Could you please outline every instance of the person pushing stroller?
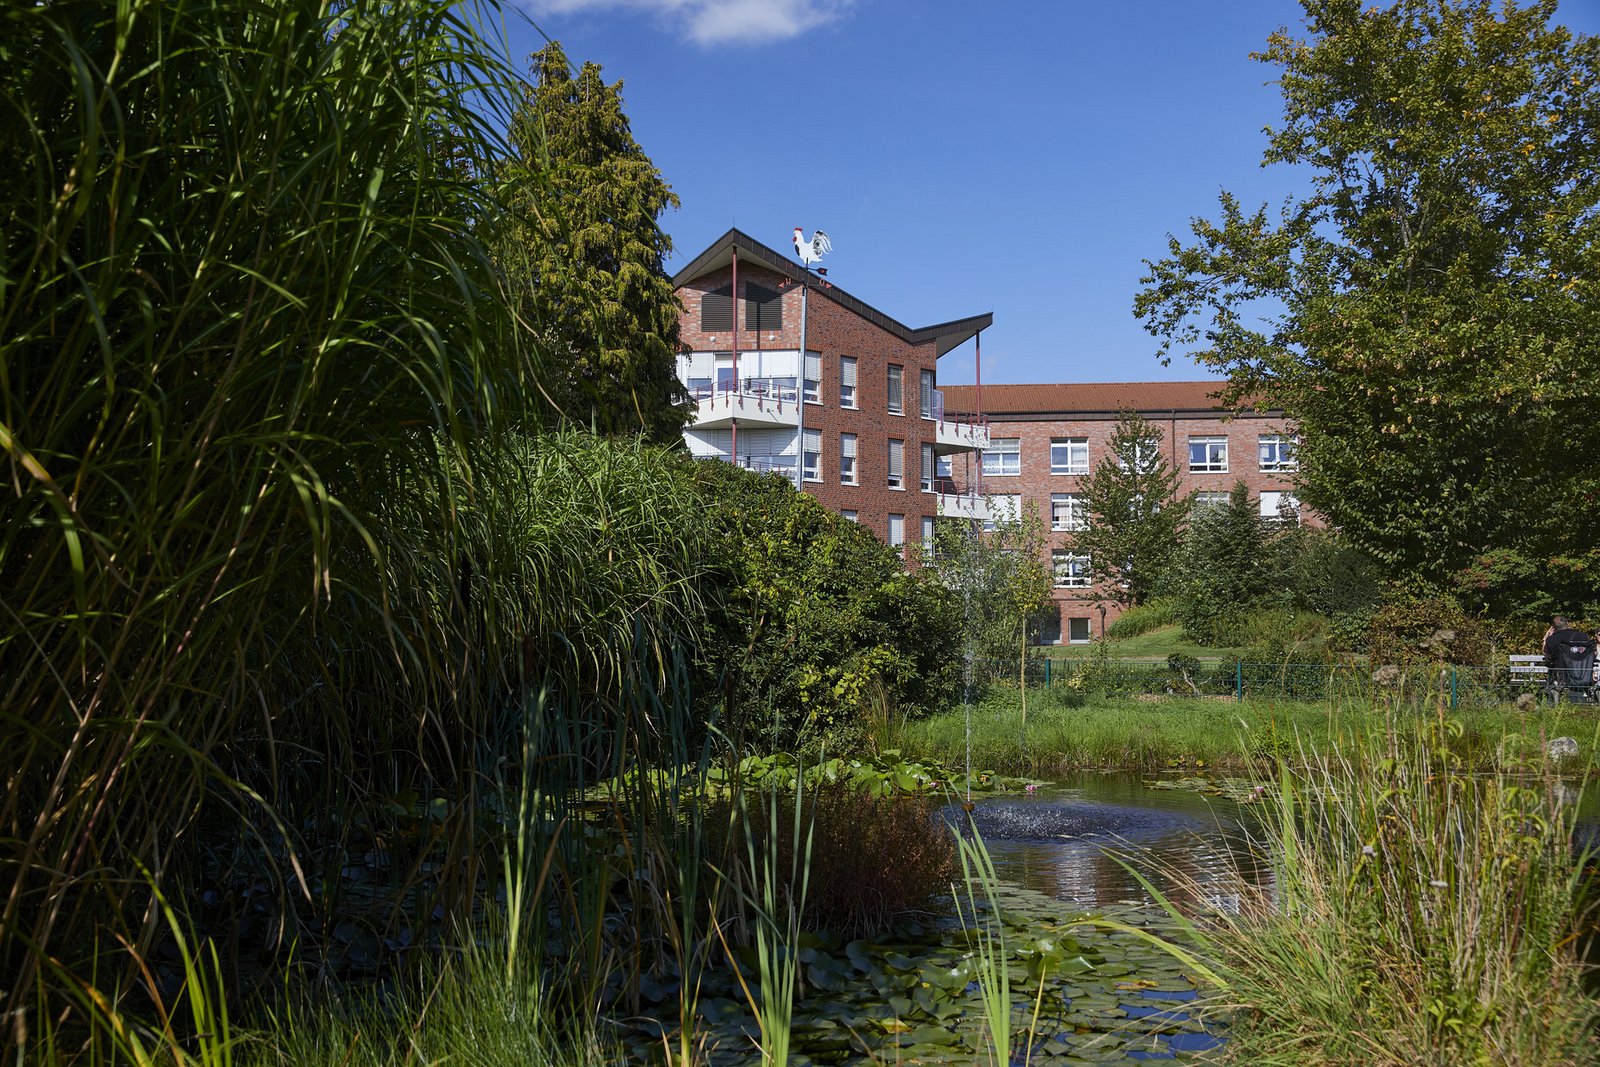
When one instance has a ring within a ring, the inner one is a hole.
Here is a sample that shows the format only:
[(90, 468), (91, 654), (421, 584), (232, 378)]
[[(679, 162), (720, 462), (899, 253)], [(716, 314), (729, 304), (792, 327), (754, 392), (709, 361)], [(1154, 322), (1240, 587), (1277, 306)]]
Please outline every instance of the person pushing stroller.
[(1555, 615), (1545, 638), (1543, 648), (1544, 663), (1547, 668), (1552, 702), (1558, 702), (1564, 693), (1569, 701), (1592, 703), (1595, 697), (1594, 670), (1596, 659), (1596, 638), (1574, 627), (1564, 615)]

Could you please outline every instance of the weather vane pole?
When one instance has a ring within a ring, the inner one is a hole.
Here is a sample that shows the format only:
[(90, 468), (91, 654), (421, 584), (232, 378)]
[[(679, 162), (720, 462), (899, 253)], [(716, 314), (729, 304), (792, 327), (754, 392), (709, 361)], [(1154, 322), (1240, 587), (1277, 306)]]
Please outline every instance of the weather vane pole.
[(795, 484), (797, 490), (803, 491), (806, 455), (805, 442), (805, 410), (806, 366), (808, 357), (807, 340), (807, 314), (809, 279), (812, 271), (825, 278), (827, 271), (825, 267), (812, 267), (824, 254), (832, 252), (831, 242), (826, 233), (818, 228), (809, 241), (804, 240), (802, 228), (798, 226), (793, 230), (793, 242), (802, 267), (802, 288), (797, 403), (798, 417), (797, 436), (797, 458)]

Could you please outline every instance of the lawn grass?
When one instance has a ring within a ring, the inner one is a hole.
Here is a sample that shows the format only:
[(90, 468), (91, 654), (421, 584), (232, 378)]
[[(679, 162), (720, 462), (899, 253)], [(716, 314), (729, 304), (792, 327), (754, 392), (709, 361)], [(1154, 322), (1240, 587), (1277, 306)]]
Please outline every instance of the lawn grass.
[[(1285, 700), (1165, 697), (1082, 698), (1059, 689), (1030, 692), (1025, 737), (1016, 690), (997, 686), (972, 711), (972, 757), (975, 767), (1043, 779), (1081, 769), (1132, 769), (1146, 772), (1198, 768), (1224, 773), (1246, 773), (1254, 761), (1296, 758), (1302, 747), (1316, 750), (1383, 732), (1390, 724), (1434, 717), (1434, 711), (1412, 705), (1400, 706), (1310, 703)], [(1494, 767), (1503, 751), (1523, 752), (1554, 736), (1572, 736), (1580, 745), (1575, 767), (1595, 769), (1600, 708), (1566, 705), (1523, 712), (1509, 706), (1460, 708), (1449, 716), (1462, 727), (1453, 747), (1470, 768)], [(880, 743), (919, 757), (933, 757), (960, 767), (966, 753), (966, 715), (960, 706), (922, 720), (901, 724), (880, 739)]]
[[(1133, 637), (1103, 639), (1112, 659), (1146, 659), (1163, 660), (1174, 654), (1192, 657), (1203, 662), (1241, 659), (1250, 660), (1249, 649), (1243, 646), (1204, 646), (1189, 639), (1181, 623), (1170, 623)], [(1321, 662), (1326, 656), (1324, 637), (1296, 641), (1289, 646), (1286, 655), (1274, 657), (1285, 662)], [(1075, 645), (1050, 646), (1043, 649), (1044, 654), (1054, 659), (1073, 660), (1087, 657), (1093, 654), (1099, 642)]]

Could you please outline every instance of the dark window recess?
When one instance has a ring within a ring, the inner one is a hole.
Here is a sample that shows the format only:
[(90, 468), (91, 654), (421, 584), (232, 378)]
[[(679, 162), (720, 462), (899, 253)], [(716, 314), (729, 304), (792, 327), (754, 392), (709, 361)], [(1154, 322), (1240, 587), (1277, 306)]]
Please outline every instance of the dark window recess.
[(755, 331), (777, 331), (783, 328), (783, 312), (782, 293), (754, 284), (747, 284), (745, 292), (746, 299), (745, 328)]
[(709, 333), (731, 333), (733, 328), (733, 310), (732, 289), (731, 285), (717, 290), (706, 292), (703, 296), (701, 306), (701, 331)]

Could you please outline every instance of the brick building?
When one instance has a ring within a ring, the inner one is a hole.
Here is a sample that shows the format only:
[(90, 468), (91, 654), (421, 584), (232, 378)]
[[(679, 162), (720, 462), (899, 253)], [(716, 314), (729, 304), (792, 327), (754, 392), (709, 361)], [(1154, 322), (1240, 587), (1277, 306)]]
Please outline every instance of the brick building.
[(1197, 492), (1197, 503), (1224, 502), (1236, 481), (1244, 480), (1265, 519), (1299, 522), (1299, 506), (1293, 495), (1294, 437), (1279, 412), (1242, 412), (1231, 416), (1214, 398), (1221, 381), (994, 385), (945, 387), (946, 406), (952, 411), (983, 414), (991, 436), (980, 462), (981, 484), (956, 476), (959, 488), (981, 490), (996, 514), (1022, 515), (1026, 509), (1039, 516), (1049, 532), (1059, 618), (1045, 621), (1036, 638), (1042, 643), (1078, 643), (1092, 641), (1121, 610), (1090, 583), (1087, 560), (1068, 549), (1070, 534), (1085, 523), (1083, 487), (1087, 474), (1106, 456), (1119, 411), (1134, 410), (1161, 429), (1166, 460), (1179, 475), (1179, 493)]
[(948, 417), (937, 375), (938, 358), (976, 337), (993, 319), (986, 313), (913, 330), (835, 286), (825, 286), (789, 258), (733, 228), (672, 278), (683, 308), (678, 374), (698, 404), (684, 437), (692, 455), (785, 474), (829, 508), (863, 524), (889, 544), (915, 545), (931, 539), (936, 516), (982, 518), (986, 513), (980, 496), (953, 493), (952, 471), (976, 466), (975, 456), (989, 441), (980, 419)]

